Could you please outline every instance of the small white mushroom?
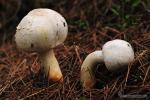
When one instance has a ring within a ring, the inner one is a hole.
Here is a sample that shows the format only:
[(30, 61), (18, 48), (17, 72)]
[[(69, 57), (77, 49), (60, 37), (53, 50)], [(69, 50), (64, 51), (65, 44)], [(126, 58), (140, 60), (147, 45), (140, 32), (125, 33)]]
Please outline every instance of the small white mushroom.
[(21, 21), (17, 27), (17, 28), (15, 36), (15, 41), (18, 48), (18, 49), (31, 52), (37, 52), (40, 56), (41, 61), (43, 68), (44, 66), (45, 73), (49, 80), (57, 81), (60, 80), (62, 81), (63, 79), (61, 71), (59, 67), (58, 61), (56, 59), (53, 50), (53, 48), (60, 44), (64, 42), (67, 36), (68, 31), (68, 27), (66, 22), (65, 20), (60, 14), (53, 10), (44, 8), (38, 8), (40, 9), (35, 9), (29, 12)]
[(99, 63), (104, 63), (106, 67), (109, 71), (114, 72), (121, 71), (123, 69), (127, 68), (128, 64), (132, 62), (134, 59), (134, 52), (131, 45), (127, 42), (123, 40), (115, 39), (117, 40), (108, 41), (110, 42), (105, 43), (102, 49), (102, 51), (96, 51), (88, 55), (85, 60), (84, 60), (82, 65), (81, 68), (81, 81), (82, 85), (85, 89), (89, 89), (93, 87), (95, 83), (95, 79), (94, 74), (92, 71), (92, 70), (94, 66), (94, 64)]

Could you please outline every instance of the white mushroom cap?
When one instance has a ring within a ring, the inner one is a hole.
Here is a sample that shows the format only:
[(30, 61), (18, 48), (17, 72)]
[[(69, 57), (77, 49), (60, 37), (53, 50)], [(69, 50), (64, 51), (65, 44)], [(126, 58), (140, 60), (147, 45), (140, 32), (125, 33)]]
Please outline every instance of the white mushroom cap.
[(108, 70), (113, 71), (118, 71), (118, 69), (123, 69), (125, 67), (134, 60), (134, 52), (131, 45), (127, 42), (123, 40), (115, 39), (117, 40), (108, 41), (110, 42), (105, 43), (102, 49), (103, 56), (104, 60), (104, 62)]
[(60, 14), (53, 10), (44, 8), (39, 8), (41, 9), (35, 9), (29, 12), (21, 21), (17, 28), (15, 36), (15, 40), (18, 48), (27, 51), (43, 51), (48, 50), (55, 47), (56, 46), (62, 43), (63, 43), (67, 36), (68, 31), (68, 27), (66, 22), (65, 20)]

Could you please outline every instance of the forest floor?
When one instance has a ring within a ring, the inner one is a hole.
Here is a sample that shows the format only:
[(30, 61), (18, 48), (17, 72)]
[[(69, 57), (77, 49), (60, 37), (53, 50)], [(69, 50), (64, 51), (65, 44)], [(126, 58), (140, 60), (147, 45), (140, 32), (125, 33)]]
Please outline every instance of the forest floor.
[[(92, 3), (88, 10), (82, 8), (82, 6), (87, 7), (89, 6), (86, 2), (84, 6), (80, 0), (74, 0), (77, 2), (65, 2), (71, 6), (62, 7), (63, 3), (61, 1), (56, 8), (52, 6), (55, 10), (60, 11), (67, 20), (69, 28), (69, 32), (64, 44), (60, 45), (54, 49), (55, 54), (58, 61), (63, 74), (64, 79), (63, 83), (47, 81), (42, 72), (38, 54), (34, 53), (30, 53), (18, 51), (14, 42), (13, 37), (15, 30), (11, 31), (12, 34), (7, 34), (8, 38), (4, 41), (2, 41), (0, 48), (0, 100), (12, 100), (19, 99), (26, 100), (30, 99), (37, 100), (45, 100), (49, 99), (64, 100), (68, 99), (69, 100), (83, 100), (90, 99), (94, 100), (98, 99), (111, 100), (115, 98), (120, 99), (137, 98), (141, 98), (145, 100), (150, 96), (150, 20), (148, 16), (149, 14), (145, 13), (145, 10), (140, 10), (138, 15), (142, 14), (141, 20), (139, 21), (131, 20), (136, 22), (136, 26), (129, 22), (128, 23), (129, 19), (136, 19), (136, 17), (129, 17), (135, 14), (125, 14), (127, 19), (122, 18), (122, 11), (118, 11), (114, 9), (108, 10), (111, 8), (107, 7), (107, 12), (102, 8), (93, 8), (98, 6), (101, 2)], [(92, 52), (96, 50), (101, 50), (103, 44), (110, 40), (114, 39), (122, 39), (128, 41), (132, 45), (135, 52), (135, 59), (133, 63), (129, 66), (127, 70), (120, 74), (116, 75), (109, 73), (109, 75), (104, 74), (101, 70), (98, 64), (95, 73), (97, 84), (93, 89), (89, 90), (84, 90), (80, 82), (80, 68), (82, 63), (87, 55)], [(7, 33), (7, 27), (11, 25), (6, 25), (1, 33)], [(103, 12), (106, 12), (105, 16), (99, 18)], [(74, 5), (74, 7), (68, 11), (65, 9), (72, 7), (71, 5)], [(17, 20), (22, 20), (19, 16)], [(116, 17), (112, 18), (112, 16), (120, 16)], [(99, 9), (102, 9), (100, 14)], [(16, 27), (16, 20), (14, 27)], [(138, 5), (140, 9), (141, 5)], [(102, 21), (105, 19), (106, 17), (106, 21)], [(7, 39), (11, 37), (11, 40)], [(81, 11), (78, 9), (82, 9)], [(91, 14), (94, 12), (92, 16)], [(64, 10), (60, 9), (63, 8)]]

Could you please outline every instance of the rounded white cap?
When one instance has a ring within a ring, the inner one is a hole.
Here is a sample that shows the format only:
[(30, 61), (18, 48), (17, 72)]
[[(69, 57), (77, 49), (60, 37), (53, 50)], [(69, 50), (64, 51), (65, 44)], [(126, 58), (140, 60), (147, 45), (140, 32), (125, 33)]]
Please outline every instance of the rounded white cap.
[(18, 48), (22, 50), (29, 51), (35, 51), (39, 52), (40, 51), (44, 51), (53, 48), (58, 45), (64, 42), (67, 36), (68, 30), (68, 26), (66, 21), (60, 14), (53, 10), (44, 8), (38, 8), (40, 9), (35, 9), (29, 12), (21, 21), (17, 27), (16, 33), (15, 36), (15, 40)]
[(103, 56), (105, 64), (108, 70), (113, 71), (118, 71), (119, 69), (123, 69), (130, 63), (134, 60), (134, 52), (131, 45), (127, 42), (123, 40), (115, 39), (117, 40), (108, 41), (110, 42), (105, 43), (102, 49)]

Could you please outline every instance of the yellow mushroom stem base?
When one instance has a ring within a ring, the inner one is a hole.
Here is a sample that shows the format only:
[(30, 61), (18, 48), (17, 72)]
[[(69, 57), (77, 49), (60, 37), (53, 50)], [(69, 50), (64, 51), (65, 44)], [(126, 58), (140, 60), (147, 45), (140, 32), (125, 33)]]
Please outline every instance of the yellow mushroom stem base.
[(51, 81), (57, 82), (55, 81), (63, 82), (63, 76), (60, 69), (58, 62), (54, 54), (54, 52), (52, 48), (51, 50), (44, 52), (41, 54), (41, 62), (43, 67), (44, 65), (44, 70), (45, 74), (48, 79), (49, 80), (53, 80)]

